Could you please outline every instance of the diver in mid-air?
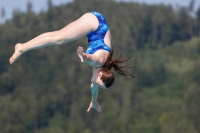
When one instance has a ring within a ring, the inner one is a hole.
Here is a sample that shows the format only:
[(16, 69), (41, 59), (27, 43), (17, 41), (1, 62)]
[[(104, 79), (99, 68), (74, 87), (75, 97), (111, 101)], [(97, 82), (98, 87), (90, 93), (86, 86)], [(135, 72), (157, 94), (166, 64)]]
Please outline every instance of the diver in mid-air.
[(50, 32), (44, 33), (29, 41), (25, 43), (17, 43), (15, 46), (15, 51), (9, 61), (11, 65), (24, 53), (30, 50), (41, 48), (54, 45), (60, 45), (65, 44), (71, 41), (73, 41), (86, 36), (88, 37), (88, 43), (89, 45), (85, 53), (83, 49), (80, 45), (77, 49), (77, 53), (81, 61), (81, 62), (85, 62), (89, 64), (92, 68), (93, 73), (91, 81), (92, 100), (87, 111), (89, 112), (92, 107), (99, 112), (103, 111), (102, 110), (97, 101), (97, 97), (99, 89), (100, 88), (104, 89), (108, 88), (113, 84), (114, 80), (114, 75), (111, 70), (112, 66), (116, 72), (122, 75), (127, 76), (134, 77), (128, 73), (128, 69), (133, 67), (127, 65), (121, 66), (123, 65), (119, 65), (130, 58), (123, 59), (119, 58), (112, 58), (114, 52), (111, 44), (111, 34), (106, 20), (103, 15), (97, 12), (91, 12), (85, 14), (75, 21), (69, 24), (61, 30)]

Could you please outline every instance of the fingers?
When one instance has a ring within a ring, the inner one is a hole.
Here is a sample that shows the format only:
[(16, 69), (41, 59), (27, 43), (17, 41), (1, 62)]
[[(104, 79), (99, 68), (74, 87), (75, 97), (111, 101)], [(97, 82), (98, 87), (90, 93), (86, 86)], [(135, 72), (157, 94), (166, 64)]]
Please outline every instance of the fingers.
[(81, 46), (77, 47), (83, 50), (83, 48)]
[(95, 108), (96, 111), (101, 112), (102, 112), (102, 111), (101, 107), (97, 107), (99, 108)]
[(102, 109), (99, 107), (91, 107), (93, 108), (98, 112), (102, 112)]
[(81, 55), (83, 55), (83, 48), (79, 46), (77, 49), (77, 53)]
[(90, 105), (87, 111), (88, 112), (89, 112), (92, 106), (92, 103), (90, 103)]
[(79, 52), (83, 52), (83, 48), (79, 46), (77, 50)]
[(79, 46), (77, 49), (77, 53), (78, 55), (81, 60), (81, 62), (84, 62), (83, 57), (83, 52), (84, 54), (83, 49), (83, 48)]
[(94, 106), (92, 102), (91, 102), (89, 107), (87, 111), (88, 113), (92, 107), (93, 108), (98, 112), (102, 112), (102, 110), (100, 106), (98, 105), (99, 106)]
[(87, 111), (88, 113), (90, 111), (91, 107), (89, 107)]

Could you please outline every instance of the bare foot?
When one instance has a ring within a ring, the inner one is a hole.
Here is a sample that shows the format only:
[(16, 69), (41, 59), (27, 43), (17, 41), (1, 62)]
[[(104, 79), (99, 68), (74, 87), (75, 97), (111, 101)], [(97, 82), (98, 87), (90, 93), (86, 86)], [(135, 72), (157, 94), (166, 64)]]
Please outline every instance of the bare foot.
[(84, 63), (83, 58), (83, 48), (79, 46), (77, 50), (77, 53), (82, 63), (83, 61)]
[(12, 56), (9, 61), (10, 63), (11, 64), (12, 64), (20, 57), (23, 52), (22, 53), (21, 46), (23, 44), (17, 43), (15, 46), (15, 51), (13, 55)]

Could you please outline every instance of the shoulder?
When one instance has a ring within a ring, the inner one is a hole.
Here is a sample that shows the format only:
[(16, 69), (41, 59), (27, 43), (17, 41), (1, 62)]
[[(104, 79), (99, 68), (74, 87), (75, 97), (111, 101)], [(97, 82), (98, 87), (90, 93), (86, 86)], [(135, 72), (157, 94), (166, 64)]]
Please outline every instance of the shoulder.
[(109, 52), (104, 50), (99, 50), (94, 53), (95, 57), (95, 66), (98, 68), (104, 65), (108, 56)]

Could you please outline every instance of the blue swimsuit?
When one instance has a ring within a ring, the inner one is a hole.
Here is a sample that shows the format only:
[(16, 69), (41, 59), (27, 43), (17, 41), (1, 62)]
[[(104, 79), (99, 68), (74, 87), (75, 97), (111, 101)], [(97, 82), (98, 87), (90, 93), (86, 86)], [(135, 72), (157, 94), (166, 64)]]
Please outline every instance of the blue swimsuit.
[(97, 30), (88, 34), (87, 36), (88, 38), (88, 42), (89, 46), (86, 51), (87, 54), (93, 54), (98, 50), (105, 50), (109, 52), (111, 51), (111, 48), (106, 45), (104, 41), (105, 36), (109, 28), (108, 29), (108, 25), (106, 21), (106, 20), (103, 15), (97, 12), (90, 12), (96, 16), (99, 22), (99, 25)]

